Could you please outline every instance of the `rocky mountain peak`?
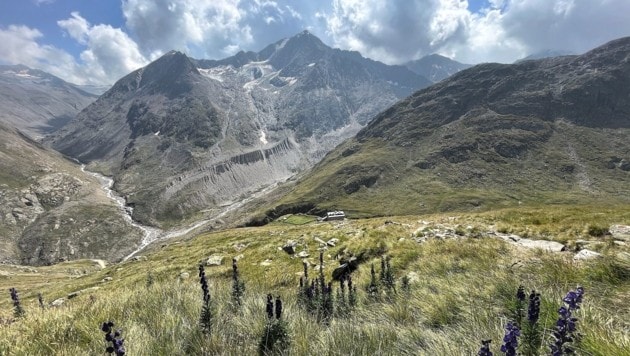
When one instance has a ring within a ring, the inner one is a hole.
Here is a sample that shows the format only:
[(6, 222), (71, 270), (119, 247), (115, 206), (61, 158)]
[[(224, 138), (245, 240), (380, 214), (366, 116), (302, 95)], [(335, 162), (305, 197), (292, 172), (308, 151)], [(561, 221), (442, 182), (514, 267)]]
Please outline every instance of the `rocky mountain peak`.
[(262, 60), (269, 60), (271, 64), (279, 68), (285, 67), (297, 59), (302, 64), (300, 60), (311, 60), (319, 58), (324, 54), (332, 49), (324, 44), (319, 38), (307, 31), (303, 31), (295, 36), (278, 41), (262, 50), (259, 55)]

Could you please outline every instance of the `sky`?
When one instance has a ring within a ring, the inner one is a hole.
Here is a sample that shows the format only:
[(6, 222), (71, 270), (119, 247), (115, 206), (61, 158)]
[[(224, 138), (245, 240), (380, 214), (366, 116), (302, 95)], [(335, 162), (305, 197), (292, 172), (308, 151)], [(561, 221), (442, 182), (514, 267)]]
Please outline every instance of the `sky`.
[(108, 85), (173, 49), (181, 51), (195, 58), (222, 59), (242, 50), (258, 51), (270, 44), (308, 29), (330, 47), (359, 51), (364, 56), (390, 64), (401, 64), (436, 52), (464, 63), (498, 62), (509, 63), (533, 53), (550, 50), (579, 54), (613, 39), (630, 35), (630, 0), (58, 0), (0, 0), (0, 64), (22, 64), (45, 71), (77, 84)]

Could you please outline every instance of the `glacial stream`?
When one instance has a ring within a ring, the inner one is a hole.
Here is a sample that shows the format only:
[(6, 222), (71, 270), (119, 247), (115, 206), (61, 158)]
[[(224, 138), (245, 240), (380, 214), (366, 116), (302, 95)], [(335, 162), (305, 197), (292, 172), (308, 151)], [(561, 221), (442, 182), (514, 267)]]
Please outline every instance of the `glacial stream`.
[(143, 225), (132, 219), (133, 208), (126, 205), (126, 200), (112, 189), (115, 181), (111, 178), (95, 172), (90, 171), (85, 169), (85, 164), (81, 164), (81, 170), (86, 173), (98, 179), (108, 198), (115, 202), (125, 220), (134, 227), (140, 229), (143, 233), (143, 237), (138, 248), (121, 260), (126, 261), (148, 246), (150, 244), (158, 240), (167, 239), (182, 236), (187, 234), (193, 230), (206, 224), (210, 220), (203, 220), (187, 228), (168, 231), (164, 231), (154, 227)]

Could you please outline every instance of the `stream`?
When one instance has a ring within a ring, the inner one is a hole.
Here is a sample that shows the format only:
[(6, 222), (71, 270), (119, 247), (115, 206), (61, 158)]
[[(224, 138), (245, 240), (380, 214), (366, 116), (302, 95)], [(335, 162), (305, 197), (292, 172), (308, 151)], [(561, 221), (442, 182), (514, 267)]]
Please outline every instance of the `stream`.
[(185, 235), (209, 222), (209, 220), (203, 220), (189, 227), (181, 229), (177, 229), (166, 231), (151, 226), (143, 225), (137, 222), (132, 218), (133, 208), (128, 206), (125, 199), (112, 189), (115, 181), (110, 177), (94, 172), (85, 169), (85, 164), (81, 164), (81, 170), (86, 173), (96, 178), (101, 184), (102, 189), (106, 192), (107, 197), (116, 203), (124, 219), (134, 227), (140, 229), (143, 233), (143, 237), (138, 247), (131, 253), (123, 258), (122, 261), (126, 261), (148, 246), (150, 244), (158, 240), (173, 238)]

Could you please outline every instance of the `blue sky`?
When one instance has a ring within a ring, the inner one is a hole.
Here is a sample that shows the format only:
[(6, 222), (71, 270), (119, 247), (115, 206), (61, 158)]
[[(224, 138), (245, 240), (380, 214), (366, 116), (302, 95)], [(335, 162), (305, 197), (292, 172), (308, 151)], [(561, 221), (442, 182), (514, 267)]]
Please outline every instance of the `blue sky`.
[(630, 0), (309, 0), (1, 0), (0, 6), (0, 63), (13, 64), (19, 63), (47, 71), (69, 81), (81, 84), (109, 84), (172, 49), (180, 50), (196, 58), (224, 58), (240, 50), (259, 50), (271, 43), (307, 29), (332, 47), (360, 51), (364, 56), (392, 64), (398, 64), (433, 53), (439, 53), (465, 63), (494, 62), (511, 62), (532, 53), (550, 49), (575, 53), (580, 53), (613, 39), (630, 35)]

